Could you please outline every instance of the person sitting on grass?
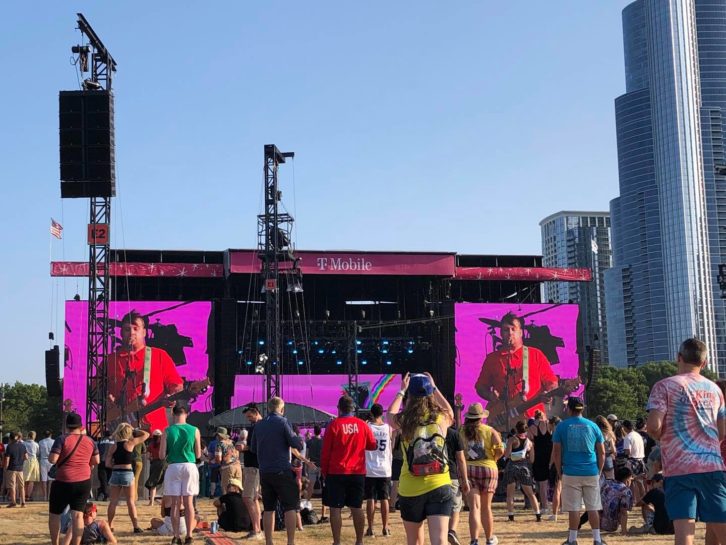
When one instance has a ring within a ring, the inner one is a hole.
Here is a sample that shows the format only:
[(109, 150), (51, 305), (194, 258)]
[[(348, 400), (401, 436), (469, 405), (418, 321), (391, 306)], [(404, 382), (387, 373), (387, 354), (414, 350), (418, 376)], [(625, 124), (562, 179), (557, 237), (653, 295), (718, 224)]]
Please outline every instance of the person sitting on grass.
[[(621, 466), (615, 469), (615, 480), (605, 479), (601, 486), (601, 500), (603, 508), (600, 512), (600, 527), (602, 531), (611, 532), (616, 532), (619, 526), (623, 536), (628, 534), (627, 526), (628, 512), (633, 508), (633, 494), (630, 488), (633, 478), (632, 470), (626, 466)], [(580, 519), (580, 528), (589, 520), (586, 512)]]
[(235, 478), (231, 478), (226, 489), (226, 493), (219, 498), (214, 500), (214, 505), (217, 509), (217, 514), (220, 528), (230, 532), (236, 532), (249, 531), (251, 527), (251, 522), (242, 497), (242, 484), (240, 480)]
[[(159, 535), (168, 536), (173, 536), (174, 534), (171, 519), (171, 512), (172, 498), (169, 496), (163, 496), (161, 506), (161, 518), (157, 517), (152, 518), (150, 522), (151, 529), (156, 531)], [(181, 507), (180, 514), (180, 533), (186, 533), (185, 510)]]
[(641, 507), (644, 524), (640, 527), (634, 527), (630, 529), (630, 533), (637, 534), (643, 534), (652, 533), (662, 535), (674, 535), (674, 529), (673, 521), (669, 517), (665, 505), (665, 495), (663, 489), (663, 474), (657, 472), (648, 483), (650, 488), (644, 497), (635, 505)]
[[(94, 503), (88, 502), (84, 508), (83, 515), (83, 523), (84, 527), (80, 545), (88, 545), (98, 543), (103, 543), (116, 544), (117, 540), (113, 534), (107, 521), (101, 519), (97, 519), (97, 508)], [(69, 528), (66, 532), (61, 545), (70, 545), (73, 537), (73, 532)]]

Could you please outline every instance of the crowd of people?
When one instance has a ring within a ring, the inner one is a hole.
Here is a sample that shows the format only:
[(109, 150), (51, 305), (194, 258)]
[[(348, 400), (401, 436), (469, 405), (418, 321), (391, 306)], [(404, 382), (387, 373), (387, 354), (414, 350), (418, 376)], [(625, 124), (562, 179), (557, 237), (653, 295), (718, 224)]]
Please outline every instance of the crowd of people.
[[(529, 419), (519, 421), (503, 436), (487, 423), (488, 411), (479, 403), (470, 404), (460, 422), (429, 374), (407, 374), (387, 411), (374, 403), (367, 421), (358, 418), (352, 397), (340, 397), (336, 419), (303, 435), (285, 419), (285, 402), (276, 396), (268, 401), (265, 418), (256, 404), (244, 408), (247, 426), (232, 436), (225, 427), (217, 428), (213, 439), (204, 446), (199, 429), (187, 423), (187, 406), (177, 403), (172, 410), (173, 423), (150, 434), (123, 422), (96, 442), (86, 435), (79, 414), (67, 413), (64, 433), (54, 439), (50, 431), (37, 443), (35, 432), (10, 434), (2, 452), (2, 491), (9, 508), (24, 508), (34, 494), (48, 502), (51, 544), (116, 543), (113, 526), (119, 501), (124, 498), (134, 534), (149, 531), (172, 537), (171, 545), (194, 542), (194, 530), (202, 524), (196, 506), (201, 481), (208, 480), (221, 529), (247, 533), (244, 538), (273, 544), (273, 530), (284, 528), (290, 545), (305, 524), (329, 522), (334, 545), (341, 545), (344, 507), (350, 509), (356, 545), (373, 536), (391, 537), (390, 513), (400, 511), (407, 545), (423, 545), (426, 525), (431, 545), (460, 545), (459, 514), (467, 508), (469, 545), (497, 545), (492, 505), (496, 494), (504, 493), (509, 522), (531, 510), (534, 524), (567, 513), (568, 530), (564, 545), (576, 545), (582, 525), (590, 525), (594, 545), (604, 545), (603, 533), (674, 535), (676, 544), (692, 544), (696, 519), (706, 523), (708, 545), (726, 544), (726, 467), (723, 459), (726, 431), (723, 383), (715, 384), (699, 374), (706, 361), (706, 345), (695, 339), (687, 339), (678, 352), (678, 374), (656, 383), (650, 394), (647, 419), (621, 420), (614, 414), (584, 419), (584, 400), (571, 395), (566, 403), (567, 418), (550, 418), (538, 407)], [(154, 505), (158, 486), (160, 513), (143, 529), (136, 508), (143, 455), (148, 458), (149, 505)], [(310, 501), (316, 489), (322, 489), (322, 516), (317, 515)], [(105, 520), (99, 519), (93, 497), (109, 501)], [(524, 496), (526, 510), (515, 510), (515, 494), (519, 488)], [(92, 495), (92, 472), (95, 468), (99, 485)]]

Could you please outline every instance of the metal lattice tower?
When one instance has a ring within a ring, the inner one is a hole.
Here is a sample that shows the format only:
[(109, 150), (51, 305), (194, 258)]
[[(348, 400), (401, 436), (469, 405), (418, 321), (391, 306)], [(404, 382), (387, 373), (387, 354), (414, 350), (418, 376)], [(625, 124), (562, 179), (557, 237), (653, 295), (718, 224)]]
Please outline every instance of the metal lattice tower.
[[(88, 435), (99, 438), (106, 426), (107, 370), (106, 361), (109, 350), (109, 334), (108, 307), (110, 296), (110, 245), (111, 197), (91, 197), (88, 236), (89, 251), (88, 290), (88, 318), (86, 427)], [(104, 90), (111, 94), (112, 75), (116, 70), (116, 62), (82, 14), (78, 12), (78, 29), (88, 40), (90, 46), (80, 45), (72, 48), (73, 53), (77, 54), (81, 72), (89, 72), (88, 55), (91, 54), (91, 77), (83, 81), (84, 90)]]
[(265, 366), (267, 399), (282, 395), (281, 377), (283, 364), (282, 345), (281, 292), (283, 279), (290, 282), (299, 277), (298, 261), (294, 256), (291, 240), (292, 228), (294, 220), (288, 213), (279, 213), (279, 204), (281, 200), (281, 193), (278, 188), (278, 167), (288, 158), (294, 158), (294, 152), (282, 152), (274, 145), (264, 145), (264, 172), (265, 194), (264, 214), (258, 215), (258, 248), (259, 256), (262, 261), (262, 283), (265, 296), (265, 322), (266, 328), (265, 347), (267, 360), (263, 362)]

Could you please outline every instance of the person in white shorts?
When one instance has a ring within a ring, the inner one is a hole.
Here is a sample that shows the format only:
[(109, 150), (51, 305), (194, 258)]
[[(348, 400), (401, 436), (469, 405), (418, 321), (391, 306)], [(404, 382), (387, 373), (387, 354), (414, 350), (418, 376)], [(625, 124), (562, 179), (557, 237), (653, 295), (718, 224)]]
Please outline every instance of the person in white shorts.
[(54, 442), (51, 431), (45, 431), (44, 438), (38, 442), (39, 446), (40, 481), (40, 484), (44, 501), (48, 501), (48, 496), (50, 488), (48, 483), (53, 479), (49, 479), (48, 472), (52, 464), (47, 460)]
[(581, 504), (584, 502), (593, 532), (593, 545), (604, 545), (601, 538), (599, 512), (602, 508), (599, 480), (603, 468), (605, 452), (603, 435), (596, 424), (582, 417), (584, 403), (579, 397), (569, 397), (567, 405), (570, 417), (562, 421), (554, 431), (552, 459), (558, 474), (562, 475), (562, 491), (561, 495), (562, 511), (569, 511), (569, 536), (563, 545), (576, 545), (579, 524)]
[[(173, 417), (174, 423), (165, 430), (160, 444), (160, 457), (166, 460), (168, 464), (164, 481), (164, 495), (172, 498), (171, 520), (174, 534), (172, 545), (189, 544), (193, 542), (192, 535), (195, 525), (193, 499), (199, 492), (199, 473), (195, 461), (201, 457), (201, 440), (198, 428), (186, 423), (188, 411), (185, 406), (177, 404), (173, 409)], [(180, 512), (183, 505), (185, 511), (186, 533), (185, 541), (181, 541)]]

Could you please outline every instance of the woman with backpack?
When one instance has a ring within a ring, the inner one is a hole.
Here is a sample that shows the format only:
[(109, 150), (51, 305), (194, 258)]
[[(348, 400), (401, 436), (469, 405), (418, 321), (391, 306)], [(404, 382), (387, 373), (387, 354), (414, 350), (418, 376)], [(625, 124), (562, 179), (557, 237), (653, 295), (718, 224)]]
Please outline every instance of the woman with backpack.
[(491, 427), (481, 421), (488, 416), (488, 411), (484, 410), (480, 403), (473, 403), (469, 408), (465, 416), (464, 423), (459, 432), (467, 464), (467, 474), (470, 486), (470, 491), (468, 497), (468, 505), (470, 510), (469, 525), (471, 545), (478, 545), (478, 539), (480, 532), (484, 530), (486, 545), (494, 545), (498, 544), (498, 539), (493, 533), (494, 520), (492, 510), (492, 500), (498, 484), (498, 473), (497, 460), (502, 457), (504, 450), (500, 434)]
[[(389, 425), (394, 429), (400, 430), (403, 461), (399, 484), (399, 500), (401, 516), (406, 533), (407, 545), (416, 545), (423, 542), (423, 521), (428, 521), (430, 545), (445, 545), (448, 540), (448, 524), (452, 511), (453, 499), (446, 452), (445, 437), (454, 420), (453, 410), (448, 402), (435, 386), (430, 373), (410, 375), (406, 373), (402, 381), (402, 389), (396, 395), (388, 410)], [(403, 396), (407, 395), (406, 407), (400, 412)]]
[(533, 491), (533, 478), (531, 464), (534, 458), (533, 443), (527, 438), (527, 427), (524, 421), (518, 421), (515, 426), (515, 433), (507, 441), (505, 455), (508, 461), (505, 471), (505, 475), (507, 486), (507, 499), (508, 521), (514, 521), (514, 495), (517, 485), (521, 486), (522, 491), (528, 498), (536, 517), (537, 522), (541, 522), (541, 515), (539, 503)]

